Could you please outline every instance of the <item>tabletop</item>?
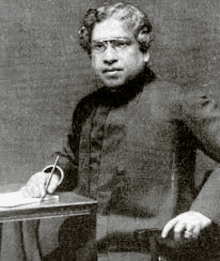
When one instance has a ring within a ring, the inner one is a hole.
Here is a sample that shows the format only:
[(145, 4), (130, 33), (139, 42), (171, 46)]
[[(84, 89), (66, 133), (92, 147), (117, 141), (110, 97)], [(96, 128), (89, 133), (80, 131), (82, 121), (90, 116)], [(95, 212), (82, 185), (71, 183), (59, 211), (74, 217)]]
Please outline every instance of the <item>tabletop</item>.
[(59, 200), (54, 202), (42, 202), (41, 204), (35, 203), (30, 205), (15, 207), (4, 209), (0, 209), (0, 222), (12, 222), (16, 221), (29, 220), (47, 218), (67, 216), (86, 215), (91, 215), (92, 213), (96, 213), (97, 205), (98, 202), (94, 200), (78, 195), (73, 192), (63, 192), (59, 193), (56, 193), (56, 195), (59, 195)]

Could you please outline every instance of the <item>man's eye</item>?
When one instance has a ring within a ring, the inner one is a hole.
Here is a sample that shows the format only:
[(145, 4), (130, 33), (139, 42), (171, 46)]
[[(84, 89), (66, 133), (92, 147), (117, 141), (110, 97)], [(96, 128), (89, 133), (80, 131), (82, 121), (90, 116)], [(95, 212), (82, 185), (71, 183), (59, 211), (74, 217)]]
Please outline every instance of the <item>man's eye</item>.
[(115, 41), (114, 44), (115, 47), (118, 48), (124, 48), (129, 44), (127, 42), (123, 41)]
[(105, 46), (104, 44), (100, 42), (101, 43), (96, 43), (92, 45), (94, 47), (92, 48), (96, 50), (100, 50), (106, 47)]

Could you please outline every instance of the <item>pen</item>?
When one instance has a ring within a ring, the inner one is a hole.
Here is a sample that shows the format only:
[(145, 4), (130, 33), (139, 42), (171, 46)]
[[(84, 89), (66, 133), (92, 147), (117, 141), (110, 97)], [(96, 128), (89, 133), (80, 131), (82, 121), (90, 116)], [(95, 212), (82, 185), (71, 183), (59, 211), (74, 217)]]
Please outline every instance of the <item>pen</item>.
[(41, 204), (45, 196), (46, 196), (47, 190), (51, 180), (56, 167), (59, 160), (59, 156), (57, 156), (56, 160), (53, 166), (52, 170), (48, 179), (47, 178), (47, 182), (45, 188), (45, 193), (46, 191), (45, 195), (42, 196), (40, 200), (39, 204)]

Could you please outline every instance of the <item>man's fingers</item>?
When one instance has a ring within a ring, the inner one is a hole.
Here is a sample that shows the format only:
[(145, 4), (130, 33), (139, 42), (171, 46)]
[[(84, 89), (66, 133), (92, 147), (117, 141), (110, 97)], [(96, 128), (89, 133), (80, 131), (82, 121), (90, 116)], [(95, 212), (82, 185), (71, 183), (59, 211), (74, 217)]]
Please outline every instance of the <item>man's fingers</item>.
[(40, 184), (36, 185), (35, 186), (33, 185), (28, 186), (28, 192), (31, 197), (43, 197), (41, 196), (45, 195), (45, 190), (44, 186), (43, 186)]
[(45, 195), (45, 183), (43, 179), (38, 179), (40, 180), (34, 180), (32, 183), (31, 181), (28, 187), (29, 191), (29, 192), (32, 196), (33, 197), (41, 197)]
[(166, 238), (170, 230), (175, 226), (178, 221), (177, 222), (177, 218), (175, 218), (171, 220), (164, 226), (161, 236), (162, 238)]
[(185, 228), (184, 234), (184, 238), (188, 239), (191, 238), (192, 238), (193, 234), (194, 226), (190, 223), (186, 223)]
[(192, 237), (196, 239), (197, 239), (200, 233), (201, 229), (202, 228), (198, 225), (194, 227)]
[(184, 234), (184, 238), (188, 239), (191, 238), (192, 238), (193, 234), (193, 232), (191, 231), (185, 230)]
[(41, 182), (36, 186), (35, 185), (36, 191), (37, 192), (35, 192), (37, 197), (41, 197), (45, 195), (46, 194), (45, 185), (45, 180), (41, 180), (43, 181)]
[(22, 194), (23, 196), (27, 198), (28, 197), (41, 197), (41, 196), (43, 193), (43, 191), (38, 188), (27, 185), (25, 187), (21, 188)]
[(56, 175), (54, 174), (49, 184), (48, 189), (47, 188), (48, 193), (53, 193), (56, 189), (58, 185), (59, 181), (59, 179), (58, 175)]
[(174, 239), (178, 241), (179, 240), (181, 239), (182, 232), (183, 232), (186, 226), (185, 222), (181, 221), (180, 221), (175, 225), (174, 230)]
[(24, 198), (25, 196), (26, 198), (30, 196), (29, 195), (27, 191), (26, 186), (25, 186), (20, 189)]
[(165, 238), (168, 234), (171, 229), (173, 228), (174, 234), (174, 239), (178, 241), (182, 239), (182, 238), (189, 239), (197, 239), (202, 229), (206, 227), (211, 224), (211, 220), (207, 217), (200, 213), (193, 211), (189, 211), (182, 214), (181, 214), (167, 223), (162, 232), (161, 236)]
[(35, 174), (34, 174), (29, 180), (25, 186), (21, 189), (24, 197), (40, 197), (44, 196), (46, 192), (45, 191), (45, 186), (47, 178), (47, 174), (43, 173), (44, 172), (40, 172)]
[[(24, 197), (41, 197), (45, 196), (46, 192), (46, 185), (50, 175), (49, 173), (42, 172), (38, 172), (31, 177), (27, 183), (21, 190)], [(55, 174), (54, 174), (51, 179), (48, 187), (47, 190), (48, 193), (53, 193), (56, 189), (59, 183), (59, 176)]]

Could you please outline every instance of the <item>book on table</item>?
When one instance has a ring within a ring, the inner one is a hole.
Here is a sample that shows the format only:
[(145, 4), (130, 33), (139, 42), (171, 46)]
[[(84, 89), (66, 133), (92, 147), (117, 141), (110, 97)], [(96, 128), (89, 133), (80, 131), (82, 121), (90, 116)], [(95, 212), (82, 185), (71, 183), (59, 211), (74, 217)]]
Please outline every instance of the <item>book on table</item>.
[[(0, 209), (12, 208), (22, 206), (35, 204), (39, 204), (41, 200), (41, 198), (25, 197), (23, 196), (22, 191), (19, 190), (19, 191), (3, 193), (0, 193)], [(59, 200), (59, 195), (46, 195), (43, 199), (42, 203), (47, 202), (58, 202)]]

